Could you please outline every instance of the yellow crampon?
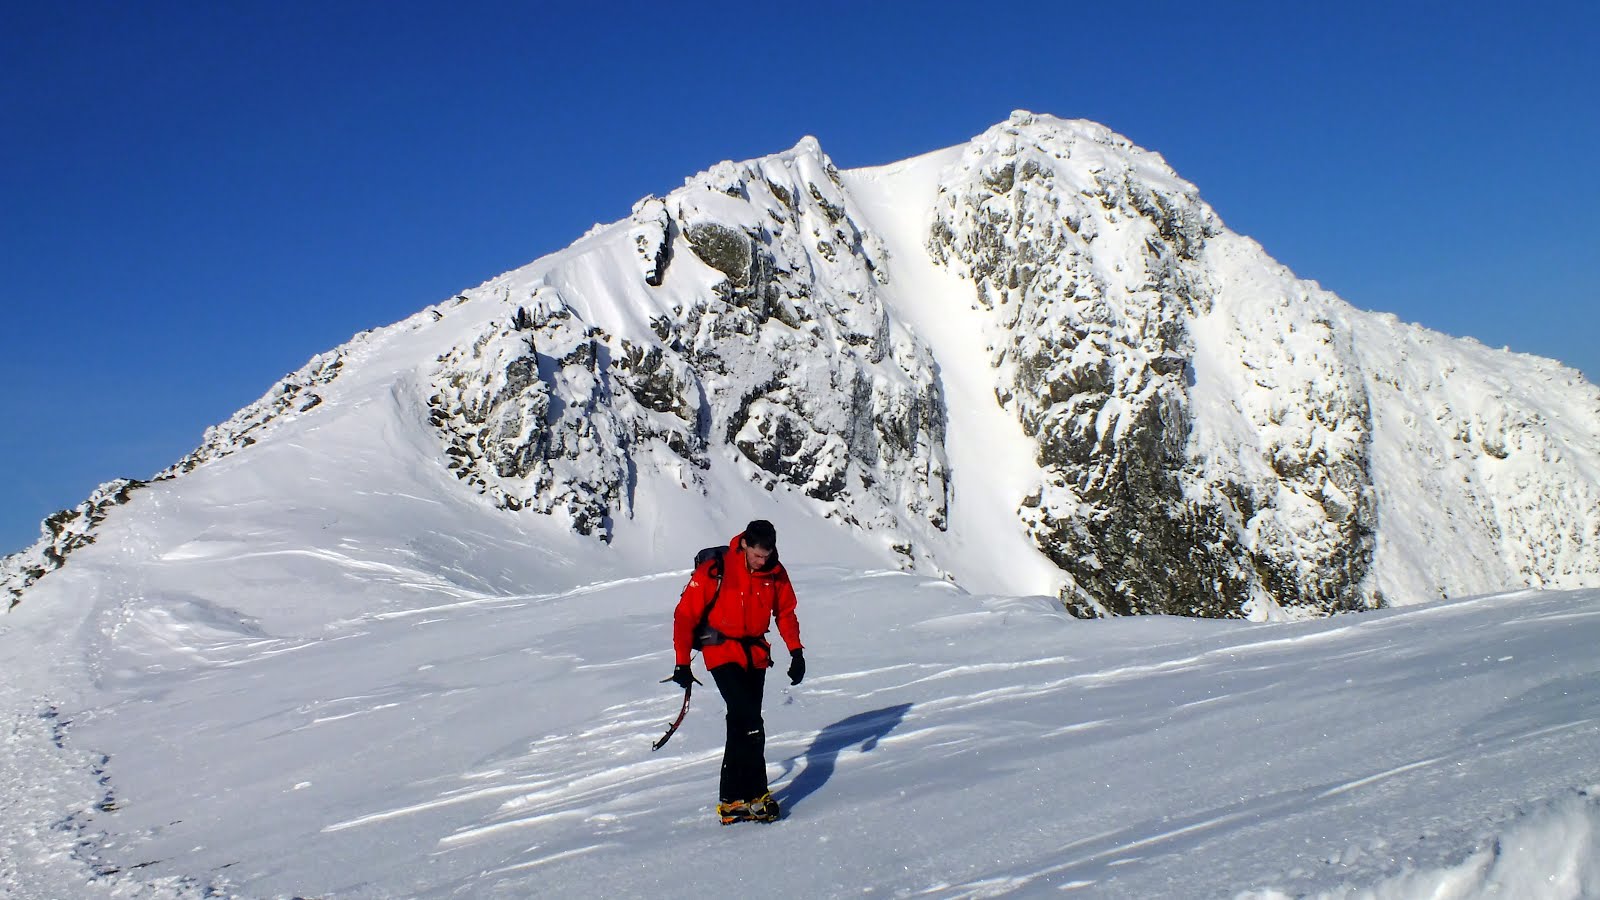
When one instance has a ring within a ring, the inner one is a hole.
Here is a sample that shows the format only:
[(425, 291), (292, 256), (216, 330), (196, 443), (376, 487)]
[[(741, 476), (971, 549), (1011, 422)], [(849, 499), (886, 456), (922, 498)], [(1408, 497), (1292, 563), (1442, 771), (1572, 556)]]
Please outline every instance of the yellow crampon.
[(772, 822), (779, 818), (780, 811), (778, 801), (768, 792), (757, 799), (752, 801), (735, 800), (718, 803), (716, 809), (722, 824), (726, 825), (741, 821)]

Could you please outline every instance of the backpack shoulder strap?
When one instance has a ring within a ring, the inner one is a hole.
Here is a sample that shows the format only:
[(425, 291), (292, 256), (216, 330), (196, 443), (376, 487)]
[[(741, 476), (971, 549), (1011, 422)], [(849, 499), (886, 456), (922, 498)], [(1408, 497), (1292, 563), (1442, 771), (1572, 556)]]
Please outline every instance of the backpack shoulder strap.
[(697, 569), (709, 559), (708, 574), (716, 580), (716, 587), (712, 597), (704, 609), (698, 625), (703, 629), (708, 623), (711, 611), (720, 595), (725, 569), (725, 557), (727, 550), (727, 546), (714, 546), (703, 549), (696, 554), (695, 563)]

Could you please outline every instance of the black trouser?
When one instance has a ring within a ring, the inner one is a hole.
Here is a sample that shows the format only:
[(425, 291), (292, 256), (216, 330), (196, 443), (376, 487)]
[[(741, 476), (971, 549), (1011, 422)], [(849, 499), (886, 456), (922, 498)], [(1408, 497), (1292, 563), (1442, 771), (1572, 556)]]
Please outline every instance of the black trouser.
[(764, 753), (764, 726), (761, 710), (766, 670), (762, 668), (746, 668), (735, 662), (712, 668), (711, 673), (727, 706), (727, 736), (720, 780), (720, 799), (724, 802), (736, 800), (752, 801), (769, 792)]

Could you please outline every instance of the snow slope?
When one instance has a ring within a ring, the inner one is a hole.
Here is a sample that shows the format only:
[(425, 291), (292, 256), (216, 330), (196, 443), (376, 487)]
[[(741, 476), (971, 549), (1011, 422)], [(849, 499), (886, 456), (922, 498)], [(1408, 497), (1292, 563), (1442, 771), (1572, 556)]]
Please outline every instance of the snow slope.
[(991, 353), (983, 317), (967, 299), (971, 289), (948, 270), (933, 265), (924, 247), (940, 179), (960, 154), (957, 147), (879, 169), (844, 172), (844, 184), (863, 215), (866, 228), (882, 237), (892, 265), (893, 280), (883, 289), (891, 305), (940, 361), (948, 418), (945, 445), (952, 473), (951, 519), (961, 525), (951, 534), (925, 537), (952, 545), (938, 554), (959, 583), (979, 592), (1054, 593), (1061, 586), (1061, 573), (1039, 554), (1015, 513), (1033, 488), (1037, 447), (994, 400), (992, 386), (982, 379), (959, 376), (988, 370)]
[[(1260, 624), (1151, 617), (1075, 621), (1052, 598), (977, 596), (930, 577), (837, 565), (807, 550), (812, 524), (786, 528), (780, 540), (797, 582), (811, 674), (799, 687), (768, 681), (769, 768), (788, 815), (776, 826), (721, 828), (711, 815), (721, 738), (720, 699), (700, 690), (683, 730), (658, 754), (648, 748), (677, 707), (677, 692), (656, 682), (670, 670), (669, 612), (686, 568), (618, 577), (588, 546), (540, 533), (435, 532), (430, 539), (473, 551), (435, 553), (404, 524), (413, 499), (393, 491), (369, 497), (389, 524), (352, 532), (345, 516), (234, 497), (231, 528), (202, 530), (175, 512), (160, 529), (113, 529), (82, 562), (38, 586), (57, 595), (9, 614), (0, 641), (11, 677), (0, 694), (10, 733), (3, 778), (6, 896), (473, 897), (575, 896), (603, 883), (614, 896), (696, 897), (711, 889), (776, 891), (797, 896), (1056, 896), (1061, 889), (1092, 897), (1419, 896), (1452, 884), (1452, 897), (1591, 897), (1599, 891), (1600, 777), (1592, 750), (1600, 733), (1600, 591), (1501, 595), (1296, 623)], [(169, 547), (138, 584), (113, 578), (150, 541)]]

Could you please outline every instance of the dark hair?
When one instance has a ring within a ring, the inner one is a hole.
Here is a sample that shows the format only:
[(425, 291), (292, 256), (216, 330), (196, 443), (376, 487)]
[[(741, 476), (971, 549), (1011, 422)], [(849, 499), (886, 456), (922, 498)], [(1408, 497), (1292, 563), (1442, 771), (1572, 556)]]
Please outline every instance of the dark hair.
[(776, 530), (771, 522), (763, 519), (758, 519), (748, 523), (742, 535), (743, 543), (747, 546), (771, 550), (776, 548)]

